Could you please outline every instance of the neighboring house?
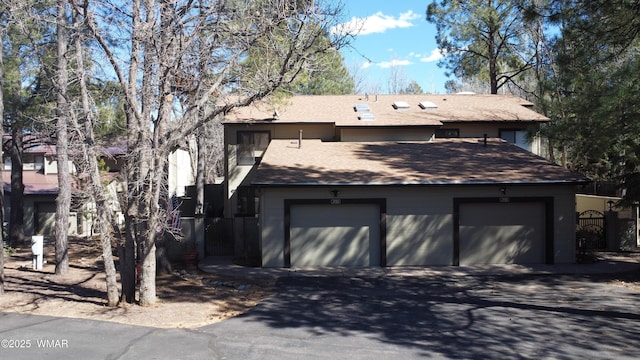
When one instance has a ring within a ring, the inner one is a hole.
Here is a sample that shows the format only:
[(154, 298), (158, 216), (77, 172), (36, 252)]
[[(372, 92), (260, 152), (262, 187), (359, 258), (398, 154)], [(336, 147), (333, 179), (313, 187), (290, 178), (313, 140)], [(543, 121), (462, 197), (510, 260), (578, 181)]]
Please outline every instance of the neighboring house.
[[(38, 145), (24, 151), (23, 160), (24, 206), (24, 235), (29, 236), (38, 234), (47, 235), (53, 235), (55, 226), (56, 199), (58, 192), (57, 165), (55, 157), (55, 146), (47, 145)], [(12, 164), (9, 156), (5, 154), (3, 165), (2, 177), (5, 196), (5, 218), (9, 219), (11, 188), (11, 172)], [(70, 213), (70, 234), (77, 234), (77, 213)]]
[[(53, 236), (55, 229), (56, 200), (58, 193), (58, 180), (56, 154), (55, 145), (41, 145), (25, 150), (23, 162), (24, 204), (24, 236), (40, 235)], [(112, 209), (122, 224), (124, 219), (121, 212), (118, 194), (126, 190), (119, 175), (123, 165), (126, 152), (126, 146), (112, 146), (104, 149), (101, 158), (104, 166), (102, 176), (103, 181), (108, 183), (106, 188)], [(172, 195), (180, 196), (184, 195), (185, 187), (194, 184), (194, 177), (188, 150), (180, 149), (170, 155), (168, 167), (168, 185)], [(92, 223), (95, 216), (95, 204), (84, 201), (76, 201), (72, 200), (72, 208), (69, 221), (69, 235), (90, 236), (96, 234)], [(5, 155), (2, 174), (5, 196), (5, 218), (9, 220), (11, 188), (11, 159)], [(79, 194), (83, 191), (81, 182), (76, 181), (73, 185), (75, 195)], [(71, 172), (76, 173), (75, 167), (71, 163)]]
[(537, 127), (549, 120), (531, 109), (530, 103), (516, 97), (497, 95), (392, 95), (366, 96), (297, 96), (275, 105), (264, 103), (234, 111), (227, 116), (225, 126), (226, 178), (227, 194), (226, 215), (244, 223), (257, 218), (256, 239), (237, 239), (236, 251), (254, 252), (265, 267), (322, 266), (466, 265), (504, 263), (570, 263), (575, 261), (575, 186), (587, 179), (540, 158), (540, 140), (522, 141), (525, 132), (536, 134)]

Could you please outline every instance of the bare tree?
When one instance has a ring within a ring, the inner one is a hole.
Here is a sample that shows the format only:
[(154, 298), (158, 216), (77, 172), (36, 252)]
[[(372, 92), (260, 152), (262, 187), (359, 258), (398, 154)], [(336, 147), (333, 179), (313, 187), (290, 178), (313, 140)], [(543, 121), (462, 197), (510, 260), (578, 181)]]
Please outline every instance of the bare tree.
[[(321, 1), (265, 0), (246, 2), (135, 0), (129, 5), (119, 4), (118, 12), (127, 15), (116, 25), (115, 11), (106, 3), (75, 2), (78, 10), (82, 12), (89, 30), (121, 83), (127, 106), (128, 152), (125, 173), (128, 193), (125, 220), (125, 264), (131, 264), (132, 249), (138, 246), (142, 271), (139, 301), (141, 305), (150, 305), (156, 302), (155, 276), (156, 272), (155, 244), (167, 223), (166, 212), (160, 205), (167, 202), (165, 175), (167, 157), (180, 143), (204, 124), (241, 106), (245, 106), (268, 95), (283, 85), (291, 82), (304, 68), (306, 61), (315, 54), (338, 48), (344, 43), (346, 36), (333, 39), (324, 46), (318, 46), (319, 40), (329, 34), (329, 28), (337, 21), (340, 9)], [(262, 55), (259, 64), (246, 64), (247, 54), (258, 49)], [(126, 48), (114, 49), (113, 35), (128, 39)], [(123, 281), (123, 294), (132, 294), (132, 289)], [(99, 14), (108, 14), (109, 22), (95, 17)]]
[(388, 94), (398, 94), (402, 93), (404, 89), (406, 89), (408, 84), (406, 76), (401, 66), (397, 65), (393, 65), (389, 68), (388, 89)]
[(79, 14), (74, 13), (73, 22), (75, 32), (73, 37), (74, 41), (76, 78), (80, 92), (80, 107), (79, 116), (74, 112), (70, 112), (74, 143), (82, 150), (77, 153), (78, 157), (75, 161), (82, 179), (88, 185), (85, 190), (91, 200), (96, 206), (96, 217), (94, 221), (100, 235), (102, 250), (102, 256), (105, 269), (108, 306), (116, 306), (120, 299), (117, 278), (117, 273), (113, 257), (113, 248), (114, 238), (112, 234), (121, 234), (114, 224), (114, 216), (100, 176), (100, 166), (98, 162), (99, 154), (99, 147), (95, 136), (96, 120), (87, 83), (87, 72), (84, 60), (88, 49), (83, 46), (83, 39), (80, 24)]

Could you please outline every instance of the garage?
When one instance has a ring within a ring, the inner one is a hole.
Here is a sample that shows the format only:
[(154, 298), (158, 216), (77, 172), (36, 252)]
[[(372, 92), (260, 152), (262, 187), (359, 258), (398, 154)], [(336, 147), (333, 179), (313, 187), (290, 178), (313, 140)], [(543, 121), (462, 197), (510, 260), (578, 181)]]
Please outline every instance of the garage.
[(289, 213), (288, 235), (285, 253), (290, 266), (296, 267), (317, 266), (349, 266), (356, 267), (377, 266), (381, 265), (381, 227), (380, 220), (381, 209), (379, 204), (373, 203), (350, 203), (346, 201), (336, 201), (332, 204), (325, 201), (324, 203), (300, 203), (290, 204), (287, 209)]
[(547, 242), (547, 211), (552, 211), (550, 206), (544, 201), (533, 199), (513, 199), (504, 198), (494, 202), (470, 201), (462, 201), (457, 204), (458, 222), (457, 245), (459, 265), (504, 264), (542, 264), (547, 262), (547, 252), (552, 250), (552, 243)]

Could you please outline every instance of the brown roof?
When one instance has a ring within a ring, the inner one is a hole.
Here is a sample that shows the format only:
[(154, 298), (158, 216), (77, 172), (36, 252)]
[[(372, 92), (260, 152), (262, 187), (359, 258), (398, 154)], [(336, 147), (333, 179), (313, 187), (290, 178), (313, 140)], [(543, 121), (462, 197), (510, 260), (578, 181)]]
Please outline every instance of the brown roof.
[(318, 140), (303, 140), (302, 145), (299, 149), (295, 140), (272, 140), (258, 168), (252, 183), (258, 185), (325, 185), (428, 184), (442, 184), (557, 183), (574, 183), (585, 182), (585, 178), (505, 141), (498, 139), (489, 139), (485, 147), (483, 139), (443, 139), (430, 142), (408, 143), (378, 143), (322, 142)]
[[(338, 126), (441, 126), (443, 122), (460, 121), (503, 122), (511, 121), (545, 122), (550, 120), (530, 109), (532, 104), (520, 98), (508, 95), (469, 95), (456, 94), (452, 95), (371, 95), (367, 97), (359, 95), (315, 96), (297, 96), (278, 102), (262, 101), (247, 107), (236, 108), (226, 116), (226, 123), (241, 122), (261, 122), (266, 121), (276, 123), (309, 122), (325, 122), (334, 123)], [(367, 104), (371, 113), (375, 116), (375, 120), (365, 121), (358, 119), (359, 113), (354, 110), (355, 104)], [(392, 104), (399, 101), (407, 103), (410, 108), (396, 110)], [(435, 108), (422, 109), (418, 104), (427, 102), (434, 104)]]

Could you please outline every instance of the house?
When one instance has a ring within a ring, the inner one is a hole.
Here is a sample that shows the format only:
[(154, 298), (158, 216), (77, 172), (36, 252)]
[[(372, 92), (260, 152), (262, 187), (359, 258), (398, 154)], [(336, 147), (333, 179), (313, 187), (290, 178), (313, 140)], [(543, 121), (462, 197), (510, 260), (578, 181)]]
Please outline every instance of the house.
[[(41, 144), (30, 148), (24, 151), (23, 162), (24, 204), (24, 235), (29, 236), (36, 234), (53, 234), (55, 223), (56, 199), (58, 192), (57, 165), (55, 158), (55, 146)], [(3, 165), (2, 177), (5, 196), (5, 217), (9, 219), (11, 188), (11, 173), (12, 165), (10, 156), (5, 155)], [(70, 234), (76, 234), (78, 230), (77, 225), (77, 213), (70, 213)]]
[[(55, 145), (43, 144), (25, 149), (23, 157), (24, 208), (24, 236), (40, 235), (53, 236), (55, 232), (56, 199), (58, 194), (58, 171)], [(103, 167), (102, 180), (109, 183), (106, 187), (113, 211), (117, 215), (120, 222), (124, 221), (118, 200), (118, 193), (126, 190), (118, 174), (124, 164), (124, 157), (126, 153), (126, 146), (115, 143), (103, 149), (100, 157)], [(93, 220), (95, 216), (95, 203), (84, 201), (79, 195), (83, 193), (82, 181), (77, 177), (72, 185), (74, 194), (69, 222), (69, 235), (86, 236), (94, 235), (96, 230), (93, 226)], [(195, 184), (194, 175), (188, 150), (180, 148), (170, 154), (168, 166), (168, 188), (171, 195), (184, 196), (186, 187)], [(9, 220), (11, 188), (11, 158), (5, 155), (2, 175), (5, 197), (5, 218)], [(70, 168), (73, 174), (79, 170), (70, 162)]]
[(231, 112), (225, 119), (226, 186), (227, 202), (224, 215), (237, 223), (236, 253), (255, 255), (264, 267), (335, 266), (464, 265), (506, 263), (570, 263), (575, 261), (575, 187), (586, 179), (538, 156), (542, 152), (541, 140), (535, 136), (537, 127), (550, 120), (532, 110), (532, 104), (516, 97), (500, 95), (345, 95), (341, 96), (297, 96), (283, 101), (265, 102)]

